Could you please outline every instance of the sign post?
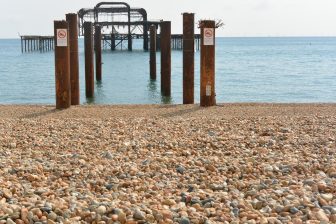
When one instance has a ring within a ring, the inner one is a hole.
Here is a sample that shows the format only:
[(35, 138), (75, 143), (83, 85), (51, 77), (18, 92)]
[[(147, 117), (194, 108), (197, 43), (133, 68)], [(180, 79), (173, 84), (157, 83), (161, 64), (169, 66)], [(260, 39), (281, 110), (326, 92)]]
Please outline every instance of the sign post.
[(71, 95), (70, 72), (70, 54), (68, 34), (68, 23), (65, 21), (54, 21), (54, 36), (56, 45), (55, 48), (55, 66), (56, 98), (56, 109), (68, 109), (71, 105)]
[(215, 79), (215, 27), (216, 29), (215, 21), (204, 20), (200, 22), (201, 34), (201, 63), (200, 96), (201, 101), (200, 104), (203, 107), (216, 106)]

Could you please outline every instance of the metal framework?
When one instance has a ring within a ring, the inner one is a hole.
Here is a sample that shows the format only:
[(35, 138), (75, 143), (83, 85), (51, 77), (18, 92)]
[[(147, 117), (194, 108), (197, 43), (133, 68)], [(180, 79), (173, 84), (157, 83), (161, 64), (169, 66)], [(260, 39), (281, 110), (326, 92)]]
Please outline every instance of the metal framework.
[(102, 30), (102, 34), (105, 40), (111, 37), (111, 46), (114, 38), (119, 42), (117, 45), (121, 43), (126, 39), (128, 43), (128, 49), (132, 51), (132, 39), (142, 37), (143, 39), (143, 46), (144, 50), (148, 50), (148, 32), (149, 26), (153, 24), (158, 27), (161, 21), (148, 21), (147, 14), (146, 10), (142, 8), (131, 8), (130, 5), (124, 2), (102, 2), (97, 4), (94, 8), (85, 9), (81, 9), (78, 13), (80, 30), (79, 34), (83, 36), (84, 34), (83, 24), (88, 21), (100, 26)]

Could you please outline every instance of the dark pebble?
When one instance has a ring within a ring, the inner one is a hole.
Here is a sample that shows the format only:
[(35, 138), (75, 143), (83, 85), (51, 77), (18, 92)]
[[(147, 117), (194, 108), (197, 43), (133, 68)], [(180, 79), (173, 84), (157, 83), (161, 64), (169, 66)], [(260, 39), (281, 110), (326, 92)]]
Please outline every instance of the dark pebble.
[(44, 207), (40, 208), (40, 210), (45, 212), (50, 213), (52, 210), (52, 208), (48, 207)]
[(233, 214), (237, 217), (239, 216), (239, 209), (237, 208), (233, 208), (232, 210)]
[(199, 204), (202, 205), (202, 204), (201, 200), (200, 200), (196, 198), (192, 198), (191, 201), (191, 205), (195, 204)]
[(176, 170), (178, 173), (183, 174), (185, 173), (185, 168), (181, 166), (178, 166)]
[(182, 217), (179, 223), (180, 224), (190, 224), (190, 220), (188, 218), (184, 217)]
[(293, 214), (295, 214), (300, 211), (295, 207), (291, 207), (293, 208), (290, 208), (290, 212)]
[(107, 190), (112, 190), (114, 185), (112, 184), (108, 184), (105, 186)]

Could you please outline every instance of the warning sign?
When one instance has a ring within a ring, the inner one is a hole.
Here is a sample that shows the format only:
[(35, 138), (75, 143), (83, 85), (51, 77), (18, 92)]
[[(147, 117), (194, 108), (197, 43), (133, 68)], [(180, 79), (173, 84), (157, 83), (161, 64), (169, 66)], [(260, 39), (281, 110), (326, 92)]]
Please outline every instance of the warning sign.
[(215, 29), (213, 28), (204, 28), (204, 45), (210, 46), (214, 45), (214, 37)]
[(57, 29), (57, 47), (67, 47), (68, 45), (68, 39), (67, 35), (68, 37), (67, 29)]

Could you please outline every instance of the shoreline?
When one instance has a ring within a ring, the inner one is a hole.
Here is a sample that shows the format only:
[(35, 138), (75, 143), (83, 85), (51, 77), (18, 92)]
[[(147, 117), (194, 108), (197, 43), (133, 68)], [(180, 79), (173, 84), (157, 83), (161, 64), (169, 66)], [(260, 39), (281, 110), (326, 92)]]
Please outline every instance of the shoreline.
[(317, 114), (322, 115), (336, 115), (336, 103), (225, 103), (212, 107), (200, 107), (199, 104), (187, 105), (174, 104), (174, 105), (169, 104), (125, 105), (86, 105), (72, 106), (71, 108), (64, 110), (56, 110), (54, 105), (0, 105), (0, 118), (36, 118), (41, 117), (64, 118), (63, 116), (70, 118), (100, 118), (104, 119), (112, 116), (117, 117), (133, 117), (137, 116), (146, 117), (169, 117), (180, 116), (184, 117), (193, 116), (211, 116), (213, 115), (225, 118), (226, 117), (241, 117), (245, 116), (249, 117), (258, 116), (288, 116), (293, 115), (300, 116)]

